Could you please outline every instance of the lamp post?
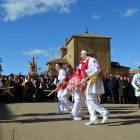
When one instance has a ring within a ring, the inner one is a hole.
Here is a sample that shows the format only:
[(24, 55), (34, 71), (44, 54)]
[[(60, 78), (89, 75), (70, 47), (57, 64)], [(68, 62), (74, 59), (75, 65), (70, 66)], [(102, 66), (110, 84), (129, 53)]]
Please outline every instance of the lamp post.
[(39, 67), (38, 69), (39, 71), (39, 76), (40, 74), (40, 70), (41, 70), (43, 69)]
[[(1, 71), (4, 71), (2, 69), (1, 63), (0, 65), (0, 74), (1, 76)], [(0, 57), (0, 63), (2, 62)]]
[(36, 57), (36, 73), (37, 71), (37, 61), (38, 57)]

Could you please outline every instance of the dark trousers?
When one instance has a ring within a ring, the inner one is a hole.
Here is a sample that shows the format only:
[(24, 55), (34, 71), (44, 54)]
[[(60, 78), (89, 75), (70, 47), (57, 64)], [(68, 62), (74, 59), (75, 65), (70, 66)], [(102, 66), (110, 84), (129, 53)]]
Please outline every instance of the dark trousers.
[(140, 97), (137, 97), (138, 105), (139, 103), (139, 109), (140, 107)]
[(45, 101), (46, 100), (45, 97), (45, 92), (43, 92), (44, 88), (42, 89), (40, 89), (40, 101)]
[(32, 88), (31, 87), (27, 89), (26, 88), (27, 100), (28, 102), (29, 100), (30, 98), (32, 102), (33, 100)]
[(119, 99), (119, 103), (126, 103), (127, 102), (127, 98), (122, 96), (120, 96)]
[(109, 91), (110, 102), (111, 104), (113, 99), (113, 103), (116, 103), (116, 92), (114, 91)]
[[(14, 103), (14, 96), (12, 96), (8, 93), (7, 94), (7, 103), (11, 103), (10, 102)], [(13, 94), (14, 95), (14, 93), (10, 93)]]
[(128, 97), (128, 103), (134, 103), (134, 97)]

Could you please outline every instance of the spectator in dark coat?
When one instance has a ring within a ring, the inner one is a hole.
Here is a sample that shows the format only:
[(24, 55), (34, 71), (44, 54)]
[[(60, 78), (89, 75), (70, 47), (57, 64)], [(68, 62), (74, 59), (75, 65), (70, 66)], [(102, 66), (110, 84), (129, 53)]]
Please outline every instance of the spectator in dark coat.
[(132, 80), (129, 75), (127, 79), (128, 79), (128, 103), (132, 103), (130, 104), (134, 103), (134, 99), (135, 95), (134, 88), (131, 83), (132, 81)]
[(40, 77), (40, 101), (44, 101), (45, 102), (46, 101), (45, 96), (45, 92), (42, 90), (45, 90), (45, 86), (44, 77), (42, 74)]
[(20, 78), (18, 78), (16, 86), (17, 88), (18, 98), (20, 102), (23, 101), (23, 94), (21, 84), (21, 82)]
[[(53, 76), (51, 76), (49, 82), (48, 81), (49, 90), (54, 90), (56, 87), (54, 83), (54, 79)], [(52, 94), (50, 97), (51, 100), (54, 100), (55, 94)]]
[(120, 104), (124, 103), (124, 105), (127, 101), (126, 102), (127, 91), (127, 87), (128, 85), (126, 80), (124, 80), (124, 76), (121, 76), (119, 82), (119, 103), (122, 103)]
[(27, 98), (28, 103), (30, 100), (33, 102), (33, 96), (32, 92), (33, 88), (32, 90), (32, 85), (34, 81), (33, 82), (33, 77), (32, 79), (30, 73), (28, 73), (27, 77), (25, 79), (26, 90)]
[(107, 84), (110, 79), (109, 79), (108, 75), (110, 75), (109, 73), (104, 81), (104, 85), (105, 93), (104, 92), (102, 99), (103, 101), (101, 102), (106, 103), (108, 102), (109, 91), (108, 86)]
[(35, 87), (35, 100), (38, 101), (39, 101), (40, 96), (39, 93), (40, 82), (41, 82), (39, 78), (38, 80), (38, 76), (36, 76), (34, 81)]
[(112, 103), (112, 98), (113, 100), (114, 105), (116, 102), (116, 90), (117, 84), (116, 80), (111, 73), (109, 76), (109, 80), (110, 79), (107, 84), (109, 89), (109, 91), (110, 103)]

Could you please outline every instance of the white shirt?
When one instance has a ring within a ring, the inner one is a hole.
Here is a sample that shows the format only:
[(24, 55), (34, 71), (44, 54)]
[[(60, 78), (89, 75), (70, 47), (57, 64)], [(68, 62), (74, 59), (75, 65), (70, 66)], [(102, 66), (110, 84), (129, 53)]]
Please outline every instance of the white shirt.
[(57, 85), (57, 78), (55, 78), (54, 81), (54, 85)]
[(132, 83), (131, 83), (134, 88), (138, 89), (140, 88), (136, 85), (140, 85), (140, 79), (138, 79), (137, 74), (140, 76), (140, 74), (138, 73), (136, 74), (135, 74), (133, 78)]
[(97, 68), (100, 67), (97, 60), (94, 58), (90, 57), (87, 57), (86, 60), (86, 62), (88, 58), (89, 58), (88, 68), (84, 71), (87, 73), (93, 72), (88, 76), (93, 77), (97, 75), (97, 74), (101, 72), (101, 69)]
[(65, 70), (64, 69), (60, 69), (58, 70), (59, 76), (58, 74), (58, 79), (61, 85), (63, 82), (64, 82), (67, 77), (67, 74)]
[[(25, 78), (25, 83), (27, 83), (29, 79)], [(31, 77), (31, 82), (34, 83), (33, 77), (32, 79)]]

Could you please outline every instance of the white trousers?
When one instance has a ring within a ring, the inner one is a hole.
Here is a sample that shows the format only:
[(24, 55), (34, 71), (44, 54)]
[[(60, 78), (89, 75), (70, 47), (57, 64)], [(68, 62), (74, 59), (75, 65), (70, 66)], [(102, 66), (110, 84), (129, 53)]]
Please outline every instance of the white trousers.
[(61, 98), (58, 98), (58, 112), (60, 113), (64, 113), (64, 106), (63, 102)]
[(74, 94), (74, 98), (75, 100), (73, 108), (71, 114), (75, 117), (79, 115), (77, 114), (80, 114), (85, 103), (85, 98), (84, 94), (79, 91), (75, 91)]
[(72, 110), (73, 106), (73, 103), (68, 100), (67, 95), (63, 95), (65, 96), (61, 97), (62, 103), (63, 101), (63, 107), (64, 105), (64, 104), (69, 105)]
[[(67, 105), (68, 104), (64, 103), (64, 109), (67, 109)], [(69, 99), (70, 95), (69, 93), (67, 96), (66, 94), (67, 99)]]
[(86, 96), (87, 104), (90, 116), (90, 120), (94, 120), (98, 119), (96, 113), (97, 110), (102, 116), (104, 116), (108, 114), (108, 112), (105, 108), (101, 106), (99, 102), (96, 100), (96, 96), (99, 94), (96, 93), (87, 93)]
[(58, 112), (63, 113), (64, 113), (64, 106), (65, 106), (69, 105), (72, 110), (73, 106), (73, 103), (68, 100), (68, 96), (69, 97), (71, 92), (66, 90), (63, 90), (59, 91), (59, 92), (58, 96), (59, 94), (58, 99)]

